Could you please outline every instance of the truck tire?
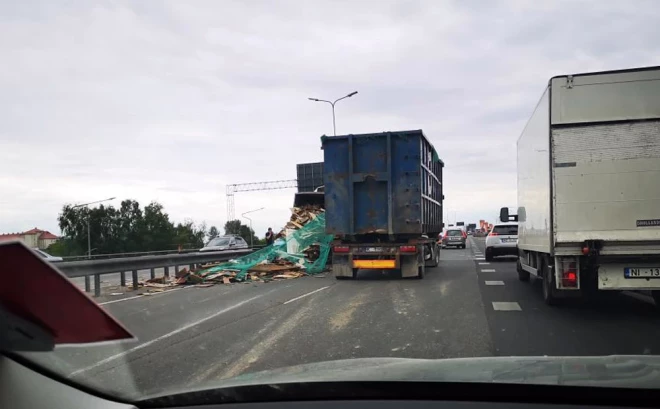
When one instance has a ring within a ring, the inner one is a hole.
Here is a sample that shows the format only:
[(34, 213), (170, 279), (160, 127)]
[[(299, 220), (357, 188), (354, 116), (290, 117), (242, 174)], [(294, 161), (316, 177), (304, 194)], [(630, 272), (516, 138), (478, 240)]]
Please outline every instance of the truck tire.
[(485, 260), (488, 261), (492, 261), (493, 259), (492, 248), (488, 247), (485, 250)]
[(357, 273), (359, 269), (355, 268), (353, 268), (352, 271), (352, 277), (340, 276), (336, 276), (334, 277), (338, 280), (342, 280), (357, 279)]
[(421, 246), (421, 263), (419, 263), (418, 270), (418, 274), (416, 278), (418, 279), (422, 279), (424, 278), (425, 270), (425, 246)]
[(439, 263), (440, 253), (440, 249), (438, 245), (432, 245), (432, 257), (429, 261), (425, 262), (426, 266), (431, 267), (437, 267)]
[(522, 268), (522, 264), (521, 263), (520, 258), (517, 259), (516, 268), (519, 280), (523, 282), (527, 282), (530, 281), (530, 273)]
[(551, 273), (545, 256), (540, 256), (540, 263), (539, 267), (541, 271), (542, 277), (542, 291), (544, 302), (548, 305), (553, 306), (557, 305), (559, 300), (556, 296), (555, 292), (556, 292), (554, 280), (554, 275)]

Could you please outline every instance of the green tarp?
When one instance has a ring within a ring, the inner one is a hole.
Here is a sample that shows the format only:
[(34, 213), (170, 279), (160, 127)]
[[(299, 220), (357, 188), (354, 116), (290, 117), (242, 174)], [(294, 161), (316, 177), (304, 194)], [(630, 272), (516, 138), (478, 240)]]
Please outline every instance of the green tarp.
[[(316, 274), (324, 271), (327, 260), (333, 235), (325, 234), (325, 213), (320, 213), (315, 218), (304, 225), (301, 229), (295, 230), (288, 234), (285, 240), (277, 240), (274, 244), (252, 253), (201, 271), (197, 273), (203, 277), (220, 271), (237, 271), (235, 281), (244, 281), (250, 268), (265, 261), (271, 262), (277, 259), (283, 259), (302, 266), (307, 274)], [(319, 246), (320, 254), (316, 260), (311, 262), (306, 259), (302, 251), (315, 244)], [(293, 252), (287, 254), (287, 249)]]

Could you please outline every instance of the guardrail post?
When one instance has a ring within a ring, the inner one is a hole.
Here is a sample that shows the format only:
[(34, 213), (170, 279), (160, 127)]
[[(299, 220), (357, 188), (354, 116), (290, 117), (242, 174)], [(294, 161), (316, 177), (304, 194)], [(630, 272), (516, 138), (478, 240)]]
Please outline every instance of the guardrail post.
[(123, 270), (120, 274), (120, 285), (121, 287), (125, 287), (126, 285), (126, 280), (125, 273)]
[(150, 270), (150, 278), (153, 279), (155, 278), (155, 269), (152, 267)]
[(169, 266), (165, 266), (164, 269), (164, 275), (165, 277), (169, 277)]
[(90, 280), (89, 276), (85, 276), (84, 278), (85, 288), (85, 292), (89, 293), (91, 289), (90, 288)]
[(94, 293), (95, 297), (99, 297), (101, 294), (101, 279), (100, 274), (96, 274), (95, 276), (94, 274)]
[(177, 264), (175, 267), (175, 277), (176, 275), (177, 274), (179, 270), (179, 266)]
[(133, 289), (136, 290), (138, 289), (138, 271), (136, 270), (132, 270), (132, 271)]
[(189, 267), (189, 271), (192, 271), (193, 270), (195, 265), (194, 264), (190, 264)]

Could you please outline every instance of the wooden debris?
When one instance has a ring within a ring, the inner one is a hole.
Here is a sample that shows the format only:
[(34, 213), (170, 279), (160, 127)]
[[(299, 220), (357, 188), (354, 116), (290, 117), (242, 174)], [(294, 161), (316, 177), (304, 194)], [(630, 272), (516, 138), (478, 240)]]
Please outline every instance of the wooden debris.
[(259, 272), (259, 273), (263, 272), (270, 273), (282, 271), (295, 270), (300, 268), (294, 265), (285, 265), (269, 264), (264, 265), (260, 265), (252, 267), (249, 271), (254, 272)]
[(188, 269), (187, 268), (183, 268), (175, 273), (175, 278), (179, 278), (187, 276), (190, 273)]
[(301, 273), (286, 273), (284, 274), (276, 275), (272, 278), (275, 279), (289, 279), (298, 278), (304, 275)]
[(194, 286), (197, 288), (204, 288), (211, 287), (215, 285), (215, 283), (207, 283), (203, 284), (198, 284)]
[(315, 219), (317, 215), (324, 211), (321, 207), (308, 205), (301, 208), (297, 207), (294, 207), (291, 209), (292, 213), (291, 217), (285, 228), (281, 230), (277, 237), (286, 237), (286, 230), (291, 229), (296, 230), (301, 228), (310, 221)]
[(172, 285), (173, 284), (169, 284), (151, 283), (147, 281), (145, 284), (145, 287), (164, 288), (171, 287)]

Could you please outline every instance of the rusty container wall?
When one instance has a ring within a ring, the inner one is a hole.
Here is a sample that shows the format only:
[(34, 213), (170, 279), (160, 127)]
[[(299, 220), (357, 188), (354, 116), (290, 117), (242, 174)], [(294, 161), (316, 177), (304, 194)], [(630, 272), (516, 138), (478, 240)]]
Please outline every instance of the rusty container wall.
[(355, 236), (373, 234), (418, 236), (424, 234), (435, 236), (442, 231), (443, 199), (442, 172), (444, 165), (421, 130), (323, 137), (325, 201), (326, 207), (326, 232), (342, 236)]

